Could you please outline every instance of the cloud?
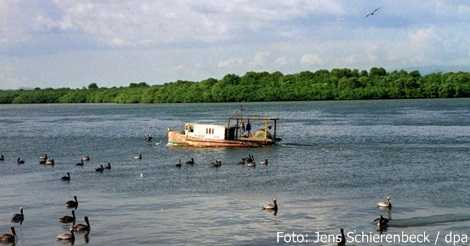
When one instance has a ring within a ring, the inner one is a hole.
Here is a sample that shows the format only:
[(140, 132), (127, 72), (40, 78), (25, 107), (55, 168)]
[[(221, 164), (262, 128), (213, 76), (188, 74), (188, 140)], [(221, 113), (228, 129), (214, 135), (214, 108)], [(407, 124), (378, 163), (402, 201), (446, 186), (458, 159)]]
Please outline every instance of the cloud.
[(321, 65), (323, 62), (321, 58), (318, 55), (314, 54), (305, 54), (301, 57), (300, 62), (303, 65)]
[(243, 64), (244, 62), (244, 60), (240, 58), (230, 58), (219, 62), (217, 65), (218, 68), (231, 68), (239, 66)]

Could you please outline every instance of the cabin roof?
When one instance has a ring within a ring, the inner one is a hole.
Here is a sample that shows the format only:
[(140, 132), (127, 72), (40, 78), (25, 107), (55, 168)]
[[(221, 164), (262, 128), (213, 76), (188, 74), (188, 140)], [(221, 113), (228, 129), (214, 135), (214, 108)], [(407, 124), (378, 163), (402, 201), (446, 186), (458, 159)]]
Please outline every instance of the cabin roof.
[(271, 120), (276, 121), (280, 119), (278, 118), (269, 117), (258, 115), (232, 115), (232, 116), (228, 118), (231, 120), (238, 120), (242, 119), (247, 120)]

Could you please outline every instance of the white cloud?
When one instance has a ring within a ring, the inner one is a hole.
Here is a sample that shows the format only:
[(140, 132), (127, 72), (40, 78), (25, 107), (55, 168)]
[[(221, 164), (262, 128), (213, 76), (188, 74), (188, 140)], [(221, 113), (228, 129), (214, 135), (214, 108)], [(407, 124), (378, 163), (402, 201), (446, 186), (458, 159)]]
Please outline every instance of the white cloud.
[(243, 64), (244, 62), (244, 60), (240, 58), (230, 58), (219, 62), (217, 65), (218, 68), (231, 68), (239, 66)]
[(321, 65), (323, 62), (321, 58), (316, 54), (305, 54), (301, 57), (300, 62), (303, 65)]

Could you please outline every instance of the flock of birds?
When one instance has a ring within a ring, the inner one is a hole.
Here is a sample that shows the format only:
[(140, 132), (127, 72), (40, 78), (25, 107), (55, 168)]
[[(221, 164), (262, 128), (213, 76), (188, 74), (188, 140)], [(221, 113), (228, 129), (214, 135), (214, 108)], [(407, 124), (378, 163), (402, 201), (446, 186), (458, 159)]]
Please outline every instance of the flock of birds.
[[(252, 154), (249, 154), (248, 157), (243, 157), (238, 163), (238, 164), (247, 166), (248, 167), (256, 167), (257, 162)], [(223, 163), (222, 160), (217, 159), (211, 162), (208, 164), (212, 167), (218, 168), (222, 166)], [(187, 165), (194, 166), (195, 162), (194, 158), (192, 158), (184, 163)], [(268, 159), (266, 159), (261, 161), (258, 163), (261, 165), (267, 166), (269, 163)], [(183, 164), (180, 158), (177, 164), (175, 166), (178, 168), (182, 168)]]

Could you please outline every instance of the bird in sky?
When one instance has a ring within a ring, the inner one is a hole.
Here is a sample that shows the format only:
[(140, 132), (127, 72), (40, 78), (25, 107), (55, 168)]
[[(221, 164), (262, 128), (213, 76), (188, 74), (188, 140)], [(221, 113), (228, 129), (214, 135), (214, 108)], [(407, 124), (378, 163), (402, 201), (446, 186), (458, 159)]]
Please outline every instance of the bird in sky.
[(377, 8), (370, 12), (365, 16), (367, 18), (376, 14), (381, 8), (379, 8), (381, 7)]

